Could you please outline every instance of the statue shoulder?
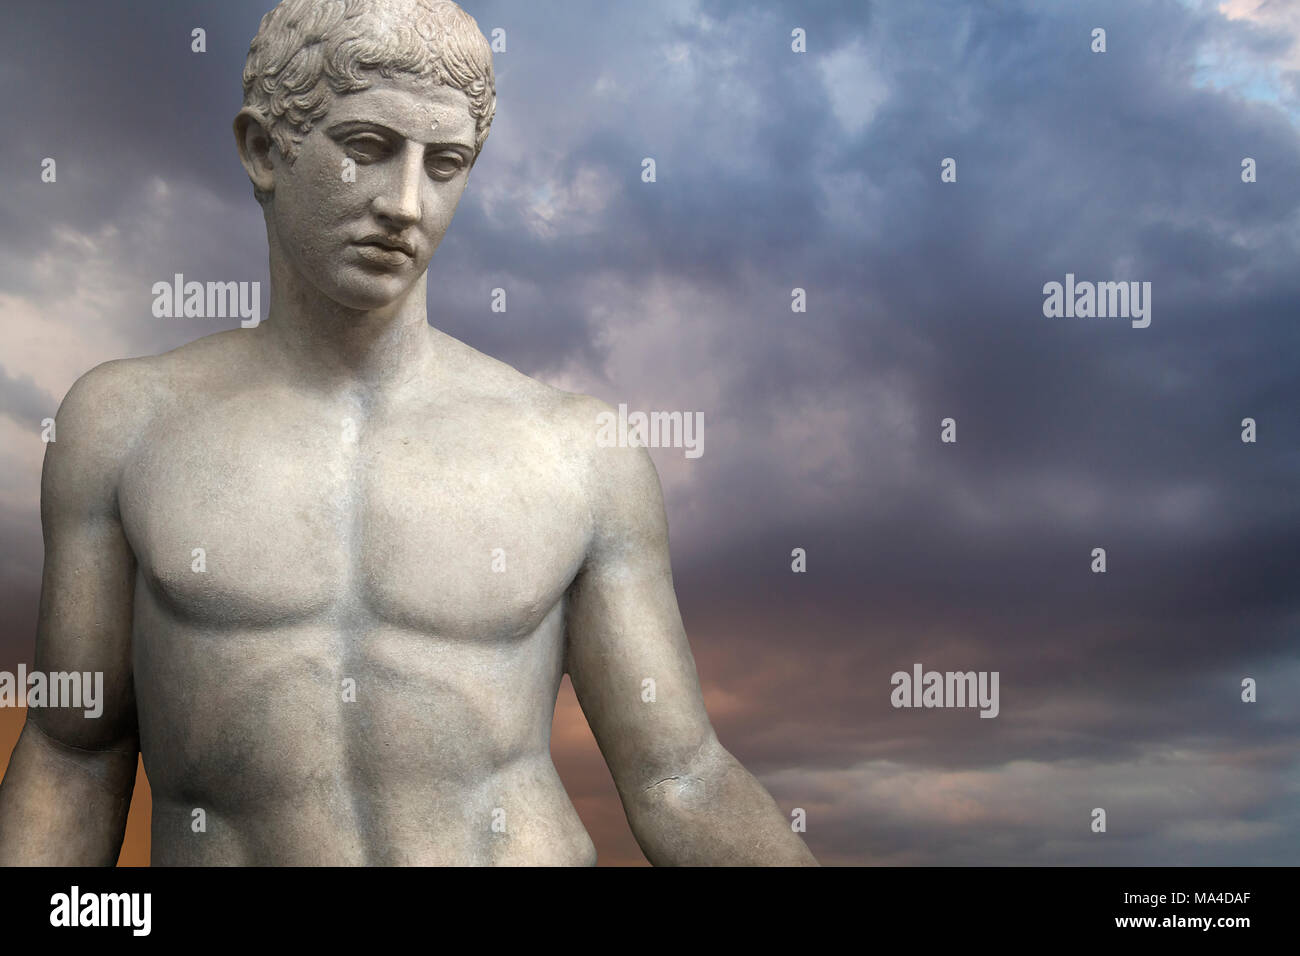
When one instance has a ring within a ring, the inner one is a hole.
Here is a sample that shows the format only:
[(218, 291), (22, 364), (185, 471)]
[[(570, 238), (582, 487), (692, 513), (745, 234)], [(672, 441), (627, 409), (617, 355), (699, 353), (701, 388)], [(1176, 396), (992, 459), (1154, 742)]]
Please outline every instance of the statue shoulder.
[(80, 376), (64, 396), (48, 435), (42, 479), (42, 514), (48, 520), (61, 508), (79, 512), (110, 511), (124, 463), (144, 433), (156, 407), (157, 375), (152, 360), (135, 358), (106, 361)]

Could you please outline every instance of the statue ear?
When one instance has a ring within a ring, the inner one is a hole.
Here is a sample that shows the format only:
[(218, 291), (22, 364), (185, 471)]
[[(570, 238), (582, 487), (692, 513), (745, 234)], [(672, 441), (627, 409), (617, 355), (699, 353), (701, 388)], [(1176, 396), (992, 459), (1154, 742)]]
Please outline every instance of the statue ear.
[(274, 146), (270, 133), (269, 125), (259, 112), (245, 106), (237, 115), (234, 121), (234, 131), (241, 162), (253, 184), (256, 193), (270, 195), (274, 190), (274, 163), (272, 157)]

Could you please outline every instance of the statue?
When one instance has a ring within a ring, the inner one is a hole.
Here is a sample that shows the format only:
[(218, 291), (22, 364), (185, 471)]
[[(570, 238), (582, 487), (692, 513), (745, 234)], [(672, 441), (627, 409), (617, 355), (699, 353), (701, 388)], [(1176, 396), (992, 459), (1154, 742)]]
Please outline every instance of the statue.
[(594, 439), (605, 403), (543, 385), (429, 325), (426, 268), (449, 226), (495, 116), (491, 51), (473, 19), (448, 0), (285, 0), (263, 19), (244, 68), (244, 104), (234, 122), (238, 151), (265, 214), (271, 278), (267, 321), (205, 337), (163, 355), (108, 362), (81, 377), (63, 401), (41, 479), (45, 556), (35, 669), (103, 672), (102, 714), (71, 708), (31, 709), (0, 789), (0, 863), (113, 865), (119, 853), (139, 752), (153, 789), (152, 853), (154, 865), (447, 864), (593, 865), (596, 854), (550, 760), (549, 739), (558, 686), (567, 672), (616, 784), (633, 833), (652, 864), (816, 864), (768, 793), (720, 744), (709, 722), (672, 587), (666, 521), (657, 473), (644, 447), (607, 447)]

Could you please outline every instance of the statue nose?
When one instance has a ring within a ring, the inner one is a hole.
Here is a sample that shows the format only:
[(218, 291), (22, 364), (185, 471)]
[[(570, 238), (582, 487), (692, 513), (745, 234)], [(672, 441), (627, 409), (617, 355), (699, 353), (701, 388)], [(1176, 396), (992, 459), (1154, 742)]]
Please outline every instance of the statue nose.
[(373, 209), (379, 217), (395, 225), (405, 227), (419, 221), (422, 212), (420, 199), (423, 171), (422, 150), (415, 144), (407, 143), (402, 153), (397, 158), (392, 173), (385, 181), (382, 189), (373, 201)]

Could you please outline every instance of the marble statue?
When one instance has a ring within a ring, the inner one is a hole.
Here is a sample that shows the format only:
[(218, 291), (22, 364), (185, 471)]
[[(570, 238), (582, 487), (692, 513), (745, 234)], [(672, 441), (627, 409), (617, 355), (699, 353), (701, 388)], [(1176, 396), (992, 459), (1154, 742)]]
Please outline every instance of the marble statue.
[(560, 681), (566, 672), (611, 772), (634, 836), (652, 864), (816, 864), (770, 795), (719, 742), (709, 721), (672, 585), (665, 511), (657, 473), (644, 447), (606, 447), (593, 436), (606, 403), (545, 385), (435, 329), (442, 302), (429, 300), (426, 271), (466, 188), (496, 112), (492, 52), (474, 20), (449, 0), (286, 0), (264, 17), (244, 68), (244, 104), (233, 124), (239, 155), (265, 216), (271, 277), (266, 321), (205, 337), (163, 355), (107, 362), (79, 378), (62, 403), (41, 479), (45, 555), (35, 669), (103, 672), (102, 715), (66, 708), (31, 709), (0, 789), (0, 863), (113, 865), (119, 852), (140, 753), (153, 791), (152, 858), (154, 865), (416, 864), (593, 865), (596, 852), (550, 760), (550, 731)]

